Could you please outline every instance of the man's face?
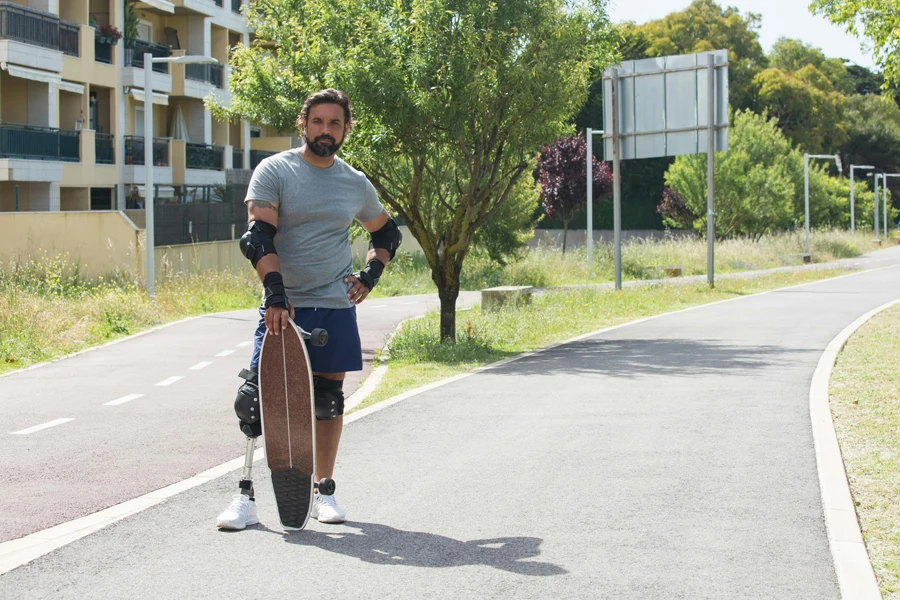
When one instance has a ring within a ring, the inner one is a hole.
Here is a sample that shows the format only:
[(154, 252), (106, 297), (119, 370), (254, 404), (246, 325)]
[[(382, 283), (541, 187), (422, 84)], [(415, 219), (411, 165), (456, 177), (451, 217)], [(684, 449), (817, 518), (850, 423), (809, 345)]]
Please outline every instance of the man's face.
[(307, 121), (304, 139), (311, 151), (318, 156), (326, 157), (335, 154), (343, 142), (347, 131), (347, 126), (343, 109), (340, 105), (331, 103), (323, 103), (311, 107)]

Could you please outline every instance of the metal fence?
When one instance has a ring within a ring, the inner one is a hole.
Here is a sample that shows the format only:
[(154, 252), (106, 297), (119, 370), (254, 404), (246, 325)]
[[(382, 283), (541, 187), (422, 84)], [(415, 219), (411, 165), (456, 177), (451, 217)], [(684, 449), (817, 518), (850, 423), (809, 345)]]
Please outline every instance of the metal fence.
[[(144, 53), (150, 53), (154, 57), (167, 57), (171, 55), (171, 50), (169, 46), (153, 43), (143, 40), (137, 39), (135, 45), (131, 65), (126, 65), (140, 68), (144, 68)], [(169, 68), (168, 63), (153, 63), (152, 67), (153, 71), (161, 73), (169, 73)]]
[(22, 158), (34, 160), (49, 160), (71, 162), (78, 162), (80, 158), (80, 132), (53, 128), (9, 123), (0, 123), (0, 157), (7, 158)]
[(95, 62), (98, 62), (108, 64), (112, 64), (112, 52), (113, 46), (109, 44), (101, 42), (95, 37), (95, 42), (94, 46), (95, 50)]
[(59, 21), (59, 39), (60, 49), (64, 54), (75, 57), (80, 56), (79, 45), (79, 37), (80, 27), (76, 24), (63, 21)]
[(246, 194), (247, 187), (243, 185), (223, 185), (219, 186), (176, 186), (173, 198), (157, 199), (154, 208), (155, 230), (155, 240), (157, 246), (238, 239), (246, 229), (247, 213), (243, 200)]
[(234, 147), (232, 151), (232, 168), (237, 169), (243, 169), (243, 149)]
[(259, 164), (262, 160), (277, 153), (278, 152), (273, 152), (257, 150), (250, 149), (250, 155), (251, 169), (255, 169)]
[(205, 169), (211, 171), (222, 171), (225, 167), (225, 146), (209, 146), (205, 144), (185, 144), (185, 162), (188, 169)]
[[(145, 165), (144, 148), (145, 138), (136, 136), (124, 136), (125, 152), (125, 165)], [(152, 153), (154, 166), (169, 166), (169, 140), (165, 138), (153, 138), (153, 146)]]
[(95, 133), (95, 160), (96, 164), (115, 164), (115, 156), (114, 135), (105, 133)]
[(7, 2), (0, 2), (0, 38), (9, 39), (56, 50), (60, 50), (60, 26), (59, 19), (48, 14), (29, 9), (20, 5)]
[(224, 66), (220, 64), (194, 64), (190, 63), (185, 65), (185, 78), (211, 84), (220, 89), (224, 88)]

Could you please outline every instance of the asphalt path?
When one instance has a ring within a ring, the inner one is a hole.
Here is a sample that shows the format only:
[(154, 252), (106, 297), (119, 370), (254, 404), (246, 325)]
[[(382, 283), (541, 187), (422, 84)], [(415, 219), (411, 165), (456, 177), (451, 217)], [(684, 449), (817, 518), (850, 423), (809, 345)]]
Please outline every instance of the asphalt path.
[[(238, 471), (202, 485), (0, 576), (0, 598), (218, 598), (239, 594), (259, 597), (416, 598), (774, 598), (823, 600), (839, 596), (824, 524), (808, 408), (809, 383), (823, 349), (845, 326), (873, 308), (900, 297), (899, 265), (785, 290), (709, 305), (617, 328), (460, 379), (381, 410), (347, 425), (338, 462), (339, 499), (351, 521), (341, 526), (312, 525), (304, 532), (286, 532), (280, 527), (264, 467), (256, 472), (261, 524), (235, 534), (216, 531), (214, 521), (234, 491)], [(168, 437), (147, 452), (190, 453), (194, 429), (202, 426), (199, 412), (191, 417), (191, 435)], [(900, 264), (900, 249), (873, 254), (878, 266)], [(73, 430), (78, 419), (43, 432)], [(144, 379), (152, 384), (162, 373)]]
[[(237, 374), (249, 364), (258, 317), (256, 310), (244, 310), (195, 318), (55, 362), (0, 378), (0, 411), (4, 416), (1, 434), (4, 449), (0, 477), (0, 543), (86, 515), (184, 479), (239, 456), (245, 447), (232, 406), (241, 380)], [(364, 371), (349, 374), (344, 388), (350, 395), (370, 370), (374, 353), (401, 321), (439, 306), (437, 295), (368, 300), (357, 308), (364, 354)], [(461, 294), (457, 307), (471, 306), (478, 298), (478, 292)]]

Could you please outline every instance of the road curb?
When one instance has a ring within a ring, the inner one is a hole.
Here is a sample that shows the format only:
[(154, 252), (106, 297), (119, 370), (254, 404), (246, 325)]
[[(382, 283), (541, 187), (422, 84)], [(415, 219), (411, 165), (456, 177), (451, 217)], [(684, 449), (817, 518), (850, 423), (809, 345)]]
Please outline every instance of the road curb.
[(882, 596), (878, 586), (876, 577), (863, 540), (830, 409), (828, 393), (831, 375), (838, 355), (855, 332), (877, 314), (899, 303), (898, 299), (871, 310), (846, 327), (828, 345), (820, 358), (812, 379), (809, 396), (810, 413), (821, 493), (829, 544), (833, 559), (842, 598), (858, 600), (881, 600)]

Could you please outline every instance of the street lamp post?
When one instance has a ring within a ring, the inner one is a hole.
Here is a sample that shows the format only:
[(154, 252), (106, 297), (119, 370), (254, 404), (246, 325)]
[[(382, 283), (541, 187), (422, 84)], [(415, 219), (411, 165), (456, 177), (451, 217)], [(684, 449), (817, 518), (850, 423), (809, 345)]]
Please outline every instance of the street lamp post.
[(883, 177), (882, 204), (883, 202), (883, 223), (884, 239), (886, 243), (888, 239), (888, 217), (887, 194), (886, 196), (887, 188), (887, 178), (892, 177), (900, 177), (900, 173), (892, 173), (890, 174), (884, 174)]
[(593, 232), (593, 211), (592, 207), (593, 201), (592, 185), (593, 175), (593, 135), (603, 135), (605, 131), (586, 128), (586, 138), (587, 150), (586, 154), (587, 200), (587, 226), (586, 237), (587, 259), (589, 274), (592, 268)]
[(155, 247), (154, 222), (153, 145), (153, 114), (152, 65), (156, 63), (166, 63), (187, 64), (218, 63), (216, 59), (208, 56), (188, 55), (177, 57), (155, 57), (150, 53), (144, 53), (144, 131), (145, 205), (146, 290), (149, 297), (153, 297), (155, 293), (155, 262), (154, 251)]
[(878, 206), (879, 205), (878, 190), (878, 183), (879, 179), (884, 177), (884, 173), (876, 173), (874, 180), (874, 189), (875, 193), (874, 202), (874, 239), (879, 241), (879, 237), (880, 230)]
[(805, 178), (805, 225), (806, 247), (806, 256), (811, 258), (810, 233), (810, 220), (809, 197), (809, 158), (834, 159), (839, 172), (842, 168), (841, 160), (838, 154), (828, 155), (815, 155), (805, 154), (804, 172)]
[(854, 169), (865, 170), (871, 170), (875, 168), (874, 166), (866, 165), (854, 165), (850, 164), (850, 180), (851, 184), (850, 197), (850, 218), (851, 234), (855, 234), (855, 207), (854, 184)]

